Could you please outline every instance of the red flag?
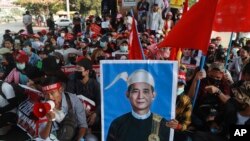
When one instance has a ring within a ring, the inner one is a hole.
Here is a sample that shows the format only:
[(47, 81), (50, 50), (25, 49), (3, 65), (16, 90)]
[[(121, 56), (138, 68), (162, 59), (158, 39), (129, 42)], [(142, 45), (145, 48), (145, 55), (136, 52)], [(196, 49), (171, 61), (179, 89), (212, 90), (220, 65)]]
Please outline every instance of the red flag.
[(132, 25), (131, 29), (129, 42), (129, 46), (128, 51), (129, 49), (128, 58), (131, 60), (137, 60), (144, 59), (143, 55), (143, 51), (141, 45), (140, 46), (140, 41), (138, 35), (136, 26), (134, 16), (133, 18)]
[(188, 10), (188, 6), (189, 0), (185, 0), (183, 9), (183, 13), (186, 13)]
[(221, 31), (240, 32), (249, 32), (250, 30), (250, 6), (250, 1), (248, 0), (220, 0), (218, 3), (214, 24), (213, 30), (217, 31)]
[(158, 47), (167, 47), (165, 46), (171, 47), (188, 48), (199, 49), (203, 51), (206, 54), (212, 30), (216, 8), (218, 0), (201, 0), (195, 4), (186, 14), (184, 14), (182, 18), (169, 33), (161, 43), (159, 43)]

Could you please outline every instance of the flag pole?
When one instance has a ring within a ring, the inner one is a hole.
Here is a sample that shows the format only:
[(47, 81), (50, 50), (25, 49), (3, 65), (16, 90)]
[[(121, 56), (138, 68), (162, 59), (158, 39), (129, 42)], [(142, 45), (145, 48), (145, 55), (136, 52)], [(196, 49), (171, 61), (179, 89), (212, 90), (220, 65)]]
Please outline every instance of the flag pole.
[[(195, 104), (199, 90), (200, 86), (200, 80), (197, 80), (197, 85), (196, 86), (195, 93), (192, 106), (193, 106), (194, 108)], [(202, 55), (201, 60), (200, 66), (200, 70), (202, 70), (203, 69), (205, 64), (206, 56)]]
[(225, 72), (226, 70), (228, 65), (228, 61), (230, 56), (230, 52), (232, 47), (232, 43), (233, 33), (232, 31), (230, 38), (229, 45), (227, 51), (227, 55), (225, 60), (225, 64), (224, 68), (225, 66)]
[[(138, 34), (137, 35), (139, 42), (140, 49), (142, 54), (143, 60), (146, 60), (143, 50), (141, 43), (141, 41), (138, 35)], [(134, 12), (133, 14), (133, 9), (131, 8), (130, 12), (131, 10), (131, 14), (134, 19), (135, 22)], [(137, 24), (135, 21), (136, 34), (137, 33), (138, 33)]]

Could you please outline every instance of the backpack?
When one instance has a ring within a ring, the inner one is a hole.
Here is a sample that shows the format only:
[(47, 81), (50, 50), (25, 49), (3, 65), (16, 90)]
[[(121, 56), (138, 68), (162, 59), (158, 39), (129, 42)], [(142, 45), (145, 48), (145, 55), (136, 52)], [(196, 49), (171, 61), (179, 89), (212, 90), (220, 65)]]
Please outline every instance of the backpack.
[(61, 123), (59, 123), (59, 130), (57, 132), (57, 139), (61, 141), (73, 141), (75, 138), (78, 132), (77, 131), (77, 122), (76, 117), (73, 111), (72, 104), (70, 100), (69, 94), (67, 93), (65, 93), (66, 99), (68, 106), (68, 112), (67, 114)]
[[(23, 88), (17, 84), (13, 83), (7, 83), (9, 84), (12, 86), (15, 94), (15, 97), (14, 97), (17, 101), (17, 105), (15, 106), (17, 106), (28, 98), (26, 94), (25, 93), (25, 89)], [(2, 88), (2, 84), (5, 83), (6, 83), (8, 82), (0, 81), (0, 95), (5, 99), (7, 99), (5, 95), (4, 93), (3, 95)]]

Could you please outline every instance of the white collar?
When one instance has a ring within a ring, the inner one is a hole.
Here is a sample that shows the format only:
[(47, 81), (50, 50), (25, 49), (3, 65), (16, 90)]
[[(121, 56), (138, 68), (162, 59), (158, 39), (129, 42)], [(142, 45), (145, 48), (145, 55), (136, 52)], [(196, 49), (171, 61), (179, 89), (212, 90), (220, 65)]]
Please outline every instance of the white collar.
[(140, 115), (135, 112), (132, 110), (132, 115), (134, 118), (142, 120), (146, 119), (151, 115), (151, 111), (149, 109), (148, 113), (144, 114), (145, 115)]

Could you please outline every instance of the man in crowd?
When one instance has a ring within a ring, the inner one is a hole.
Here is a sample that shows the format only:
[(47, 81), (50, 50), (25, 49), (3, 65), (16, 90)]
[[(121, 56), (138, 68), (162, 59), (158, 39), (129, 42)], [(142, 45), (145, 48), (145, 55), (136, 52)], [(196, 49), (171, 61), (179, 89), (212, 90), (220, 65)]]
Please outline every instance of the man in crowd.
[[(85, 111), (82, 104), (79, 99), (79, 98), (72, 94), (64, 92), (63, 82), (59, 81), (57, 77), (47, 77), (42, 83), (42, 90), (44, 94), (45, 99), (48, 100), (52, 100), (55, 104), (55, 108), (51, 111), (46, 114), (46, 116), (48, 120), (47, 122), (42, 124), (39, 130), (39, 136), (43, 139), (49, 139), (51, 134), (55, 135), (59, 140), (67, 140), (65, 139), (80, 141), (85, 136), (87, 127), (86, 116)], [(64, 122), (67, 118), (70, 114), (71, 116), (72, 123), (74, 121), (71, 126), (65, 127)], [(61, 114), (61, 118), (59, 119), (56, 118), (56, 113), (57, 113), (60, 112)]]

